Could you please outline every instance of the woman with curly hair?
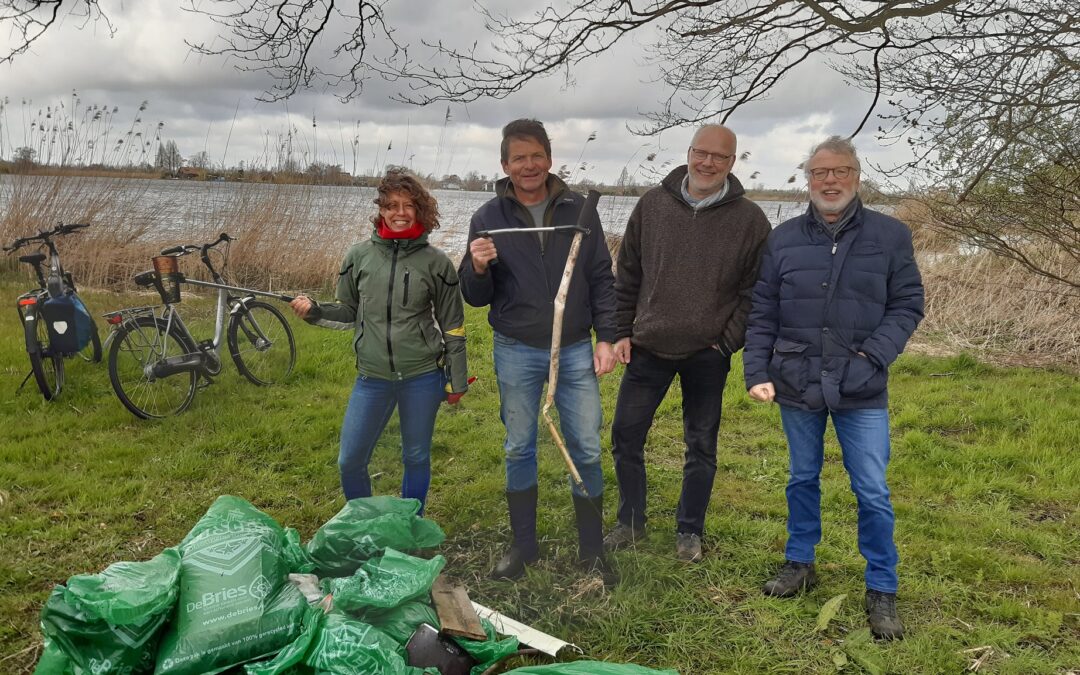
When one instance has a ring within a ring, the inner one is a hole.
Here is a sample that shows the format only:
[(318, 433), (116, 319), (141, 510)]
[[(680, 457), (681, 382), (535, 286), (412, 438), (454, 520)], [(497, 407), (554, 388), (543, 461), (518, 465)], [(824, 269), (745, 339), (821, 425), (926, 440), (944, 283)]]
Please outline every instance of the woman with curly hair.
[(340, 330), (352, 329), (358, 376), (347, 406), (341, 431), (339, 465), (345, 499), (372, 496), (368, 467), (374, 448), (396, 406), (399, 412), (403, 469), (401, 496), (425, 503), (430, 482), (430, 451), (436, 415), (442, 400), (455, 405), (467, 389), (464, 315), (455, 266), (443, 251), (428, 244), (428, 234), (439, 226), (437, 201), (414, 177), (401, 169), (391, 169), (381, 181), (375, 201), (379, 212), (370, 219), (375, 228), (369, 240), (351, 246), (343, 261), (337, 283), (336, 302), (320, 304), (305, 296), (299, 296), (290, 304), (299, 317), (312, 324)]

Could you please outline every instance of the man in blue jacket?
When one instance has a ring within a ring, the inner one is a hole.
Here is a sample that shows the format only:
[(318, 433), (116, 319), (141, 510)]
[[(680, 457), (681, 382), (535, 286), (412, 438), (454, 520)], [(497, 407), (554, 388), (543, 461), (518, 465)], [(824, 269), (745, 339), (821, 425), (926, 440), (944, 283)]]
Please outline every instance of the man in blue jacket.
[(778, 403), (789, 446), (790, 470), (786, 493), (789, 512), (784, 566), (762, 589), (768, 595), (787, 597), (816, 584), (815, 547), (821, 538), (820, 483), (826, 422), (832, 419), (858, 506), (858, 548), (865, 559), (866, 607), (873, 635), (885, 639), (902, 638), (903, 628), (896, 610), (898, 556), (893, 536), (894, 517), (885, 475), (890, 452), (887, 400), (888, 368), (901, 352), (923, 316), (924, 294), (909, 229), (900, 221), (864, 207), (858, 197), (860, 165), (853, 143), (834, 135), (816, 147), (805, 164), (811, 203), (807, 213), (782, 223), (769, 236), (748, 322), (744, 361), (745, 381), (752, 399)]
[[(519, 119), (504, 126), (500, 161), (507, 176), (496, 184), (496, 196), (477, 211), (471, 220), (468, 250), (459, 267), (463, 298), (472, 306), (490, 306), (488, 320), (494, 330), (494, 365), (500, 394), (501, 418), (506, 429), (506, 494), (513, 537), (512, 546), (491, 572), (495, 578), (516, 579), (540, 556), (536, 536), (537, 486), (537, 431), (541, 394), (548, 375), (555, 300), (572, 242), (572, 232), (529, 232), (529, 228), (576, 224), (585, 200), (549, 171), (552, 165), (550, 141), (542, 124), (534, 119)], [(559, 373), (555, 402), (567, 448), (582, 479), (587, 495), (572, 486), (578, 533), (580, 565), (600, 573), (608, 584), (615, 580), (604, 554), (602, 524), (603, 480), (600, 455), (601, 404), (597, 378), (614, 369), (615, 301), (612, 261), (598, 216), (594, 212), (588, 219), (589, 234), (583, 239), (569, 288), (563, 317)], [(508, 228), (524, 231), (480, 237), (477, 232)], [(591, 335), (594, 330), (597, 341), (594, 354)]]

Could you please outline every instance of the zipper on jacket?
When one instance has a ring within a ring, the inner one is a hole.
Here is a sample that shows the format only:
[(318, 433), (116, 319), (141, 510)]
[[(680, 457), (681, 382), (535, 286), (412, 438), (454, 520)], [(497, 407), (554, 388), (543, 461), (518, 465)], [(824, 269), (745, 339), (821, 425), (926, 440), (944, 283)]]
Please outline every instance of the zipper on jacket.
[(390, 373), (396, 372), (393, 356), (392, 343), (392, 317), (393, 289), (399, 246), (399, 241), (394, 241), (392, 247), (392, 255), (387, 302), (386, 306), (387, 318), (386, 338)]
[(408, 306), (409, 290), (409, 285), (410, 269), (406, 268), (404, 272), (404, 287), (403, 302), (403, 306)]

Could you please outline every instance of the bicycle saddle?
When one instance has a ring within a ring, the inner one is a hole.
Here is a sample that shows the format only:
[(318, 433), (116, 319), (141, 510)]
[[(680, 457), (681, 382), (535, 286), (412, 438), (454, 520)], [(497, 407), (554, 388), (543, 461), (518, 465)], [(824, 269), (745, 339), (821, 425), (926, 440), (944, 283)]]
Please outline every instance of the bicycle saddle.
[(33, 265), (39, 264), (45, 260), (46, 255), (42, 253), (35, 253), (37, 254), (26, 255), (18, 257), (19, 261)]

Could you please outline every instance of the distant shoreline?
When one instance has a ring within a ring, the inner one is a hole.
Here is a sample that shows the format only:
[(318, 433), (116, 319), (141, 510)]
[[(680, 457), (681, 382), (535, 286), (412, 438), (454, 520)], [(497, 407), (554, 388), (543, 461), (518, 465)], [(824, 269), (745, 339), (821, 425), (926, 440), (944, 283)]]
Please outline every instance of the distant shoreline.
[[(134, 168), (33, 166), (29, 168), (16, 168), (12, 163), (0, 162), (0, 175), (83, 177), (139, 179), (152, 180), (179, 180), (197, 182), (224, 182), (268, 184), (331, 186), (376, 187), (381, 177), (358, 176), (342, 173), (336, 174), (328, 180), (306, 174), (274, 172), (264, 170), (240, 172), (233, 170), (218, 173), (205, 169), (183, 169), (184, 176), (163, 174), (160, 170), (146, 170)], [(791, 202), (806, 202), (806, 193), (804, 189), (769, 189), (765, 190), (747, 190), (747, 197), (756, 201)], [(571, 185), (576, 191), (595, 189), (605, 196), (616, 196), (639, 197), (654, 186), (650, 185), (620, 186), (601, 185), (585, 183)], [(472, 188), (458, 185), (450, 180), (432, 180), (427, 180), (431, 189), (467, 192), (471, 191), (484, 192), (483, 185)], [(886, 201), (892, 200), (890, 196), (884, 196)]]

